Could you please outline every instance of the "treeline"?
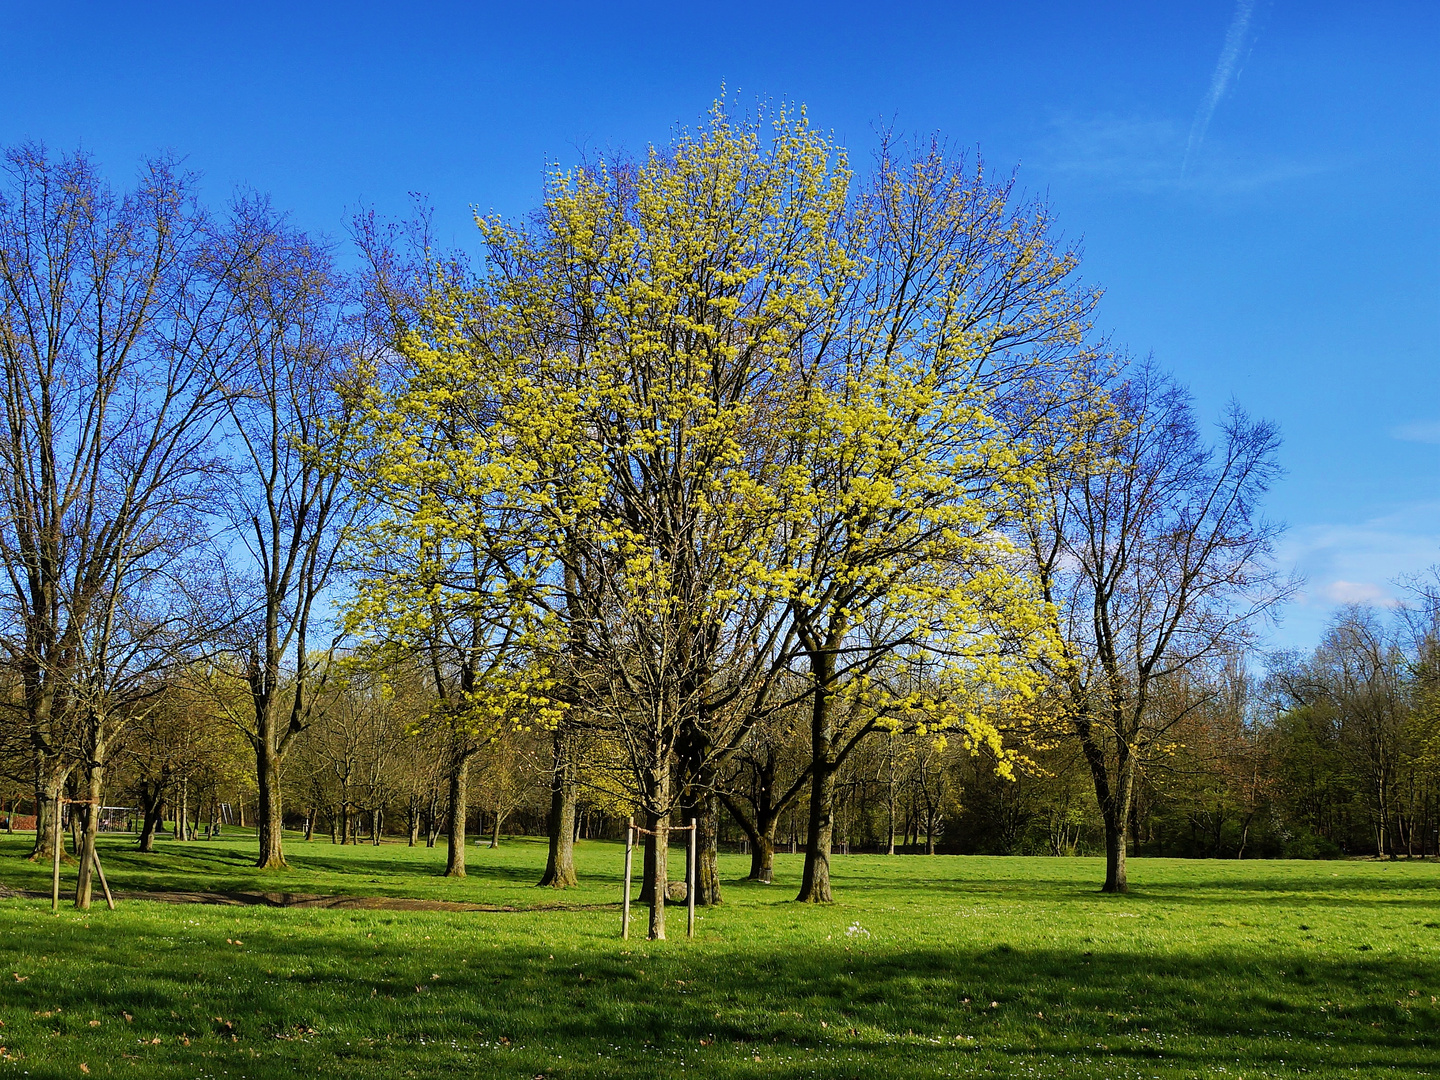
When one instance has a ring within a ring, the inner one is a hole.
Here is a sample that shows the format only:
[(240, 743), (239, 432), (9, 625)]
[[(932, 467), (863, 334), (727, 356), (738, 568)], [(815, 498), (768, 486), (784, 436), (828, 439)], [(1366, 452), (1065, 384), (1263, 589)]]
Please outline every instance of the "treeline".
[[(354, 222), (354, 270), (254, 196), (209, 213), (170, 163), (150, 163), (131, 192), (112, 192), (85, 157), (11, 150), (0, 205), (3, 526), (6, 770), (37, 807), (36, 857), (48, 857), (63, 798), (80, 800), (80, 847), (92, 846), (106, 789), (134, 795), (152, 843), (164, 806), (218, 819), (223, 804), (253, 798), (261, 866), (284, 865), (283, 827), (448, 842), (447, 873), (463, 874), (467, 822), (545, 821), (551, 843), (544, 884), (572, 884), (574, 836), (636, 815), (647, 829), (645, 893), (664, 897), (671, 821), (699, 821), (698, 900), (719, 901), (718, 844), (742, 836), (764, 878), (775, 846), (795, 837), (806, 853), (800, 900), (829, 900), (829, 858), (837, 844), (1106, 852), (1106, 890), (1124, 891), (1128, 845), (1182, 845), (1182, 817), (1206, 823), (1213, 776), (1250, 852), (1299, 822), (1273, 784), (1250, 800), (1278, 810), (1235, 813), (1248, 745), (1265, 746), (1265, 776), (1280, 776), (1276, 732), (1303, 715), (1344, 727), (1346, 712), (1315, 689), (1323, 663), (1295, 665), (1279, 715), (1263, 718), (1236, 657), (1290, 589), (1274, 575), (1262, 498), (1276, 471), (1277, 432), (1233, 407), (1208, 437), (1183, 390), (1152, 364), (1129, 364), (1090, 330), (1097, 297), (1041, 204), (938, 141), (884, 145), (864, 174), (796, 111), (738, 122), (721, 107), (662, 150), (552, 173), (541, 209), (519, 223), (480, 218), (478, 258), (438, 251), (424, 223)], [(1378, 846), (1426, 843), (1413, 800), (1401, 811), (1389, 772)], [(1351, 845), (1360, 817), (1344, 816), (1304, 835)], [(665, 935), (662, 903), (651, 905), (650, 935)]]

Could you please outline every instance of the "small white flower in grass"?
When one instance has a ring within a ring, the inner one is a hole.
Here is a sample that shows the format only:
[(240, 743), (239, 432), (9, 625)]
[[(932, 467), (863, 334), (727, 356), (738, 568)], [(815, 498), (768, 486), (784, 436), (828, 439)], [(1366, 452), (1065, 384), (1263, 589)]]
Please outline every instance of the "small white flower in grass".
[(847, 938), (858, 938), (862, 937), (867, 939), (871, 937), (871, 933), (857, 921), (849, 926), (846, 931)]

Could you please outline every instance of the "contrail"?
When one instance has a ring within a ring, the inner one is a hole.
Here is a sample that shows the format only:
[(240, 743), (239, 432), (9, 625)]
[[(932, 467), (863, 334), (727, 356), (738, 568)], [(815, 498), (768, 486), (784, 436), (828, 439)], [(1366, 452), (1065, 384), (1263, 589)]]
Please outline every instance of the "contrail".
[(1213, 115), (1237, 67), (1249, 27), (1254, 7), (1254, 0), (1238, 0), (1234, 14), (1228, 28), (1221, 54), (1213, 74), (1209, 88), (1196, 113), (1188, 139), (1181, 177), (1185, 177), (1195, 153), (1203, 142)]

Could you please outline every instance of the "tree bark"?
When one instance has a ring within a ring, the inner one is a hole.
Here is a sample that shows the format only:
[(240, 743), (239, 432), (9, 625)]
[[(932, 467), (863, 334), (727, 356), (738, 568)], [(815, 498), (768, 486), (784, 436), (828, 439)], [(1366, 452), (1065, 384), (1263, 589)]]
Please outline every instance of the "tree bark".
[(805, 859), (801, 888), (796, 901), (811, 903), (828, 903), (832, 901), (829, 868), (833, 830), (834, 765), (832, 759), (833, 731), (831, 713), (833, 698), (831, 693), (834, 674), (833, 652), (812, 653), (811, 664), (815, 684), (811, 721), (811, 798)]
[(1124, 893), (1128, 891), (1126, 864), (1126, 847), (1123, 820), (1117, 821), (1112, 813), (1108, 812), (1104, 815), (1104, 829), (1106, 848), (1106, 879), (1101, 891), (1105, 893)]
[(718, 846), (720, 815), (718, 798), (712, 789), (705, 794), (703, 801), (704, 812), (697, 816), (699, 834), (697, 838), (697, 851), (700, 862), (696, 879), (697, 883), (696, 903), (709, 906), (722, 903), (720, 880), (718, 872)]
[[(892, 731), (888, 737), (887, 763), (888, 767), (887, 800), (887, 855), (896, 855), (896, 789), (894, 735)], [(907, 840), (910, 822), (907, 816), (906, 828)]]
[(142, 803), (142, 829), (139, 839), (139, 850), (143, 853), (153, 853), (155, 836), (162, 824), (163, 808), (163, 798), (160, 785), (142, 784), (139, 789)]
[(701, 789), (687, 817), (693, 816), (697, 825), (695, 882), (696, 892), (695, 902), (697, 906), (713, 906), (722, 903), (720, 884), (718, 874), (718, 799), (711, 788)]
[(548, 827), (549, 845), (546, 868), (538, 885), (561, 889), (572, 887), (579, 883), (574, 867), (574, 843), (576, 832), (576, 805), (578, 788), (574, 780), (574, 764), (568, 737), (558, 726), (552, 743), (552, 769), (551, 800)]
[(64, 789), (70, 771), (69, 767), (60, 765), (58, 758), (42, 757), (36, 762), (36, 836), (30, 857), (32, 861), (49, 861), (53, 860), (55, 829), (55, 815), (60, 812)]
[[(669, 815), (651, 814), (647, 815), (652, 832), (647, 838), (647, 857), (653, 852), (653, 857), (647, 859), (648, 866), (649, 914), (648, 939), (653, 940), (665, 940), (665, 920), (667, 893)], [(668, 796), (669, 781), (668, 768), (663, 771), (663, 777), (656, 782), (655, 793), (657, 797)]]
[[(1115, 780), (1112, 786), (1104, 749), (1096, 737), (1092, 720), (1081, 711), (1074, 722), (1084, 756), (1090, 769), (1098, 806), (1102, 815), (1106, 855), (1106, 878), (1101, 891), (1105, 893), (1125, 893), (1128, 889), (1126, 865), (1126, 832), (1133, 789), (1134, 761), (1124, 750), (1123, 740), (1117, 753), (1118, 760)], [(1073, 697), (1079, 701), (1080, 695), (1072, 690)]]
[(281, 754), (273, 737), (273, 717), (270, 722), (262, 721), (258, 739), (254, 740), (257, 765), (257, 808), (256, 823), (259, 851), (256, 866), (263, 869), (277, 869), (286, 867), (282, 843), (283, 808), (280, 781)]
[[(651, 904), (654, 898), (653, 885), (655, 874), (655, 847), (649, 842), (642, 845), (642, 865), (641, 886), (637, 902), (643, 904)], [(646, 827), (653, 828), (655, 822), (648, 816), (645, 820)]]
[(751, 839), (751, 864), (749, 879), (769, 884), (773, 881), (773, 868), (775, 844), (774, 831), (776, 823), (772, 822), (770, 833), (757, 832)]
[(89, 910), (91, 906), (96, 837), (98, 832), (104, 771), (104, 747), (102, 743), (96, 748), (99, 761), (93, 761), (87, 770), (86, 797), (87, 803), (83, 808), (81, 841), (77, 848), (79, 864), (74, 906), (80, 910)]
[(183, 842), (188, 839), (186, 825), (188, 821), (188, 779), (180, 784), (180, 801), (176, 813), (174, 832), (175, 840)]
[(802, 788), (797, 786), (775, 799), (775, 761), (772, 755), (758, 766), (758, 787), (753, 802), (755, 814), (752, 820), (735, 798), (723, 792), (719, 793), (720, 800), (746, 835), (751, 845), (751, 863), (748, 880), (759, 881), (767, 884), (773, 882), (773, 868), (778, 826)]
[(797, 902), (828, 903), (832, 901), (829, 858), (832, 851), (834, 774), (830, 765), (817, 760), (812, 778), (812, 794), (802, 882)]
[(449, 805), (450, 809), (447, 836), (447, 861), (445, 877), (466, 877), (465, 854), (465, 832), (468, 809), (468, 773), (470, 754), (460, 754), (458, 762), (452, 766), (449, 778)]

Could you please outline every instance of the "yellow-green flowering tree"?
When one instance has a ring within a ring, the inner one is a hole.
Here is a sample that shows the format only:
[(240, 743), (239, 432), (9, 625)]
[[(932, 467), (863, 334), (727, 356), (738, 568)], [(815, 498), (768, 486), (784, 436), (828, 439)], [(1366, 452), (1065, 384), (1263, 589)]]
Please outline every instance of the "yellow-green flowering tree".
[(1020, 412), (1014, 399), (1042, 396), (1088, 360), (1084, 325), (1095, 296), (1072, 281), (1078, 258), (1055, 242), (1044, 207), (1014, 202), (1012, 188), (932, 144), (905, 155), (888, 146), (852, 214), (850, 259), (861, 267), (844, 298), (833, 341), (809, 363), (792, 414), (792, 459), (771, 495), (780, 509), (783, 558), (756, 570), (787, 596), (789, 621), (808, 674), (812, 755), (810, 825), (800, 900), (828, 902), (834, 773), (862, 738), (878, 728), (938, 727), (1000, 749), (994, 713), (1006, 699), (1030, 695), (1028, 666), (1050, 646), (1043, 602), (1005, 536), (1035, 478), (1031, 459), (1010, 418)]
[[(667, 820), (683, 793), (672, 783), (677, 763), (696, 816), (713, 814), (713, 768), (764, 716), (802, 703), (811, 713), (813, 791), (805, 899), (828, 900), (829, 807), (834, 771), (857, 741), (880, 725), (953, 727), (971, 741), (999, 742), (988, 716), (1005, 697), (1022, 692), (1049, 623), (1002, 535), (1031, 472), (996, 403), (1078, 357), (1091, 295), (1068, 286), (1076, 259), (1052, 243), (1043, 211), (1011, 205), (1011, 191), (930, 146), (903, 160), (887, 150), (870, 184), (857, 195), (844, 153), (793, 110), (742, 124), (717, 104), (707, 123), (638, 161), (597, 164), (552, 176), (541, 212), (520, 227), (482, 218), (487, 258), (477, 274), (435, 270), (398, 353), (404, 358), (404, 387), (376, 407), (375, 428), (393, 463), (388, 479), (413, 501), (406, 530), (473, 539), (497, 557), (493, 585), (478, 590), (497, 634), (511, 626), (543, 666), (570, 724), (623, 749), (651, 832), (646, 881), (652, 898), (664, 897)], [(464, 433), (437, 468), (426, 433)], [(918, 695), (908, 672), (920, 662), (941, 694)], [(664, 903), (653, 903), (649, 934), (664, 937)], [(418, 617), (419, 595), (400, 601), (393, 617)]]
[[(349, 625), (368, 640), (360, 656), (382, 669), (419, 663), (426, 673), (433, 704), (417, 727), (445, 746), (448, 793), (448, 876), (464, 876), (468, 772), (474, 756), (505, 731), (557, 722), (550, 681), (538, 644), (547, 630), (532, 598), (547, 561), (544, 548), (527, 529), (527, 517), (518, 504), (516, 476), (507, 448), (494, 374), (474, 367), (462, 349), (447, 348), (449, 325), (442, 321), (404, 334), (395, 342), (396, 366), (369, 396), (366, 418), (367, 440), (356, 478), (372, 509), (365, 527), (356, 536), (353, 557), (358, 586), (348, 612)], [(438, 273), (433, 283), (438, 296), (452, 279)]]

